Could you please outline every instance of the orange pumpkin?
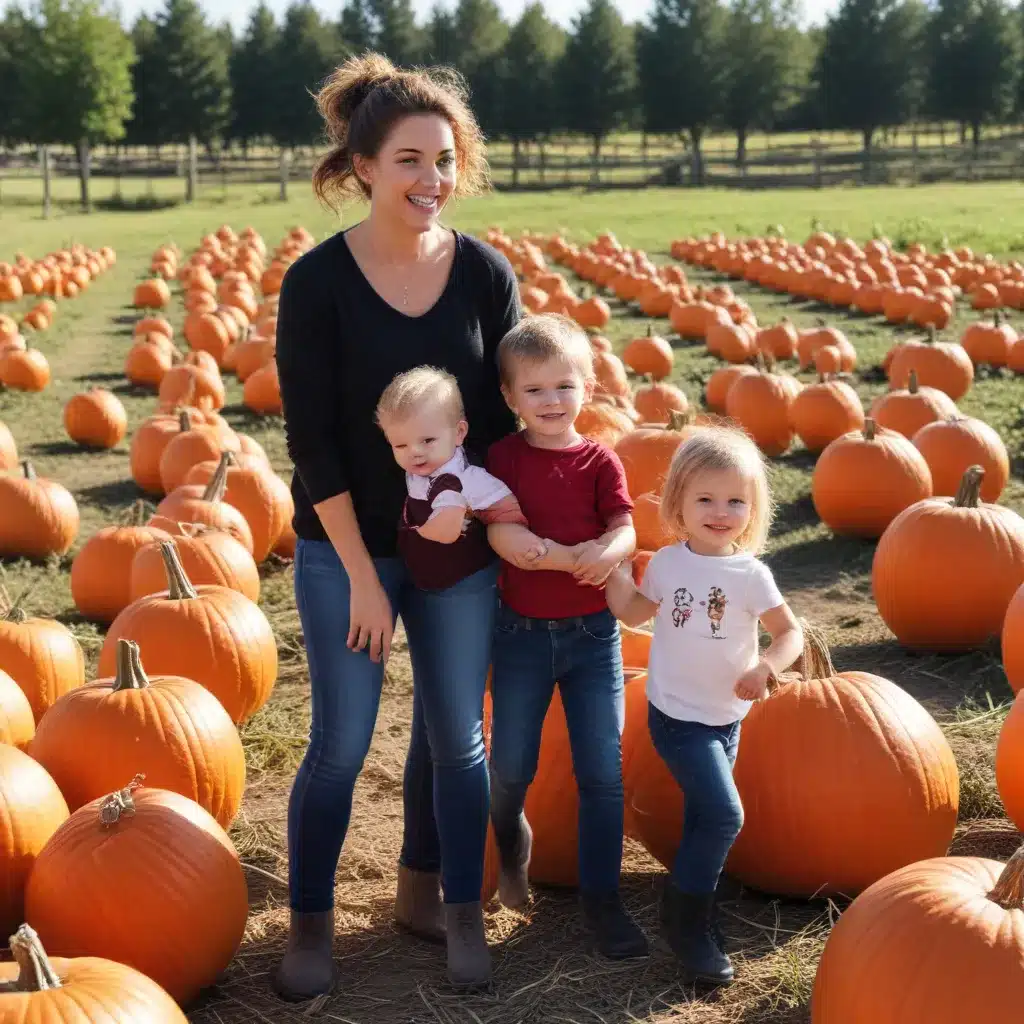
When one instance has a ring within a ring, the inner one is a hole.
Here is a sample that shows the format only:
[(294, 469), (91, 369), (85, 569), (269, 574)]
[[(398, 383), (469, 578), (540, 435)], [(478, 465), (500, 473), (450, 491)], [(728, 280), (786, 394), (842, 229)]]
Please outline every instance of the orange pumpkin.
[(153, 278), (140, 282), (135, 288), (133, 298), (133, 304), (139, 308), (159, 309), (168, 305), (171, 297), (170, 290), (166, 281), (161, 278)]
[(961, 338), (961, 345), (975, 366), (986, 364), (996, 367), (1006, 366), (1011, 349), (1018, 339), (1017, 333), (1011, 325), (1005, 322), (1000, 312), (996, 310), (992, 322), (977, 321), (966, 328)]
[(919, 385), (916, 370), (909, 370), (907, 388), (891, 390), (875, 399), (870, 408), (870, 415), (879, 426), (896, 431), (911, 439), (926, 424), (955, 415), (957, 411), (956, 403), (944, 392), (936, 388)]
[(93, 388), (87, 391), (74, 395), (65, 405), (63, 412), (64, 425), (69, 437), (82, 446), (100, 449), (109, 449), (120, 443), (127, 433), (127, 414), (119, 398), (107, 389)]
[(0, 420), (0, 473), (15, 469), (18, 465), (18, 455), (15, 441), (8, 427)]
[(583, 405), (574, 423), (575, 428), (581, 435), (605, 444), (613, 449), (620, 439), (634, 429), (634, 423), (626, 412), (609, 402), (593, 401)]
[(630, 495), (635, 496), (650, 492), (660, 495), (674, 453), (687, 434), (687, 418), (680, 414), (671, 417), (667, 426), (649, 425), (640, 426), (624, 436), (615, 447), (615, 451), (623, 465)]
[(168, 578), (168, 590), (135, 600), (120, 613), (109, 628), (100, 654), (98, 675), (112, 676), (116, 667), (116, 644), (122, 638), (134, 640), (146, 654), (146, 661), (153, 673), (181, 676), (195, 680), (213, 692), (237, 724), (246, 720), (267, 701), (277, 677), (278, 659), (274, 634), (261, 608), (237, 591), (224, 587), (204, 585), (194, 587), (182, 567), (173, 540), (160, 541)]
[(781, 455), (790, 447), (795, 433), (790, 416), (790, 408), (801, 387), (797, 379), (787, 374), (777, 374), (761, 368), (757, 373), (739, 375), (729, 389), (726, 400), (726, 413), (748, 433), (767, 456)]
[[(176, 676), (146, 676), (136, 643), (122, 638), (117, 644), (116, 674), (67, 693), (44, 714), (28, 752), (54, 778), (72, 811), (111, 791), (132, 768), (142, 771), (153, 786), (174, 791), (196, 801), (227, 829), (240, 808), (245, 781), (245, 762), (241, 739), (230, 717), (213, 694), (193, 680)], [(89, 757), (85, 751), (102, 750), (103, 757)]]
[(129, 452), (129, 460), (132, 477), (139, 488), (148, 494), (161, 495), (165, 494), (160, 475), (160, 461), (166, 446), (182, 431), (181, 412), (186, 415), (191, 426), (197, 426), (206, 422), (205, 414), (193, 409), (187, 409), (175, 414), (157, 414), (144, 421), (133, 434)]
[(812, 500), (818, 516), (836, 534), (878, 538), (902, 510), (932, 495), (931, 474), (925, 459), (909, 440), (894, 431), (878, 428), (873, 420), (867, 418), (862, 432), (854, 431), (831, 442), (820, 455), (813, 470), (811, 482)]
[(818, 382), (802, 389), (792, 401), (789, 411), (791, 425), (809, 451), (819, 452), (837, 438), (863, 427), (865, 418), (861, 403), (856, 391), (846, 382), (821, 375)]
[(78, 506), (70, 492), (60, 482), (38, 477), (31, 463), (25, 460), (22, 464), (23, 476), (14, 475), (0, 476), (0, 555), (41, 559), (51, 554), (63, 554), (69, 550), (77, 535), (80, 521)]
[(639, 376), (648, 375), (657, 382), (671, 375), (674, 363), (674, 351), (665, 339), (652, 333), (649, 327), (647, 335), (630, 341), (623, 352), (622, 362)]
[(915, 370), (920, 384), (936, 388), (944, 392), (956, 402), (972, 387), (974, 376), (974, 367), (969, 356), (962, 346), (956, 343), (938, 341), (933, 330), (929, 330), (926, 340), (910, 340), (899, 345), (893, 353), (888, 372), (891, 388), (905, 388), (908, 384), (910, 371)]
[(207, 424), (193, 425), (185, 411), (179, 414), (179, 432), (167, 442), (160, 456), (159, 471), (163, 492), (168, 495), (185, 482), (189, 472), (195, 465), (211, 459), (216, 461), (224, 450), (238, 452), (241, 444), (233, 437), (228, 442), (219, 430)]
[(22, 749), (26, 749), (34, 733), (35, 725), (31, 705), (23, 691), (6, 671), (0, 669), (0, 745), (5, 744)]
[(9, 934), (25, 919), (24, 902), (25, 888), (35, 860), (59, 827), (68, 817), (68, 807), (57, 785), (44, 768), (27, 754), (13, 746), (0, 744), (0, 927)]
[(1016, 693), (1024, 689), (1024, 583), (1015, 593), (1007, 609), (1001, 632), (1001, 646), (1004, 670), (1011, 689)]
[(931, 471), (934, 495), (955, 495), (966, 468), (976, 464), (981, 465), (985, 472), (981, 492), (981, 501), (996, 502), (1007, 484), (1010, 472), (1009, 456), (1005, 445), (997, 432), (985, 422), (976, 418), (956, 414), (927, 424), (912, 437), (914, 444), (923, 455)]
[(1024, 518), (1007, 507), (982, 503), (979, 496), (985, 471), (978, 465), (967, 469), (955, 498), (933, 497), (912, 505), (897, 516), (883, 534), (874, 554), (871, 585), (880, 616), (902, 644), (912, 648), (942, 651), (970, 650), (1000, 635), (1009, 603), (1024, 579)]
[(124, 789), (82, 806), (64, 822), (35, 861), (25, 892), (26, 918), (32, 922), (46, 948), (58, 956), (102, 956), (137, 969), (158, 984), (180, 1004), (187, 1004), (216, 979), (234, 957), (242, 938), (248, 913), (246, 880), (238, 856), (228, 836), (209, 813), (192, 800), (166, 789), (139, 787), (140, 776)]
[(44, 390), (50, 382), (51, 374), (49, 364), (42, 352), (34, 348), (19, 349), (11, 346), (0, 347), (0, 384), (12, 389), (30, 392), (38, 392)]
[(749, 374), (757, 373), (757, 369), (751, 365), (739, 364), (732, 364), (720, 367), (713, 372), (707, 382), (705, 393), (705, 403), (709, 410), (716, 413), (724, 414), (726, 410), (727, 395), (732, 385), (739, 376)]

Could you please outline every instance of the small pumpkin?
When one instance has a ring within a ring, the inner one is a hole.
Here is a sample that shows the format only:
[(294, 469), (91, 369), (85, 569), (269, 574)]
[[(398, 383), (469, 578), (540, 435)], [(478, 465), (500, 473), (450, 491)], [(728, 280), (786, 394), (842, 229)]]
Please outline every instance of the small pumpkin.
[(673, 414), (666, 425), (642, 425), (625, 435), (615, 447), (615, 451), (623, 465), (630, 495), (635, 496), (650, 492), (660, 495), (674, 453), (687, 435), (688, 424), (695, 418), (691, 415)]
[(270, 625), (260, 607), (237, 591), (224, 587), (192, 584), (181, 565), (174, 540), (160, 541), (168, 582), (167, 590), (134, 601), (119, 614), (108, 630), (100, 653), (98, 673), (102, 677), (115, 675), (117, 642), (121, 638), (134, 640), (145, 652), (151, 673), (180, 676), (199, 682), (215, 695), (237, 724), (245, 721), (268, 700), (277, 677), (278, 665), (276, 642)]
[(913, 504), (893, 520), (881, 538), (875, 552), (872, 569), (872, 590), (881, 618), (902, 644), (910, 648), (943, 651), (970, 650), (1000, 635), (1010, 601), (1024, 579), (1024, 518), (1007, 507), (981, 502), (980, 493), (985, 470), (974, 465), (965, 472), (956, 497), (933, 497)]
[(733, 383), (741, 375), (757, 373), (757, 369), (753, 366), (746, 364), (732, 364), (715, 369), (708, 380), (705, 392), (705, 404), (713, 413), (724, 414), (726, 410), (727, 395)]
[(729, 389), (726, 400), (726, 413), (748, 433), (767, 456), (779, 456), (791, 446), (795, 432), (791, 422), (790, 407), (803, 386), (792, 375), (771, 373), (763, 361), (758, 373), (739, 375)]
[[(146, 676), (137, 643), (123, 638), (116, 643), (116, 674), (67, 693), (44, 714), (28, 752), (54, 778), (72, 811), (111, 791), (132, 767), (143, 772), (153, 786), (174, 791), (196, 801), (227, 829), (239, 810), (245, 783), (245, 762), (241, 739), (230, 717), (215, 696), (196, 681), (178, 676)], [(89, 757), (88, 750), (102, 750), (103, 757)]]
[(207, 422), (205, 413), (197, 409), (186, 409), (174, 414), (157, 414), (146, 419), (133, 434), (129, 452), (129, 460), (132, 477), (138, 487), (148, 494), (161, 495), (165, 494), (160, 475), (160, 460), (167, 444), (182, 431), (180, 415), (184, 411), (190, 425), (201, 425)]
[(64, 554), (70, 549), (77, 535), (80, 522), (78, 506), (72, 494), (58, 481), (38, 477), (31, 462), (22, 461), (22, 476), (12, 475), (0, 476), (0, 555), (41, 559), (51, 554)]
[(169, 440), (160, 457), (159, 469), (163, 493), (169, 494), (186, 482), (186, 477), (193, 466), (208, 460), (217, 460), (223, 451), (240, 451), (240, 443), (234, 437), (229, 444), (217, 429), (207, 424), (193, 425), (187, 414), (183, 411), (179, 413), (179, 433)]
[(172, 998), (156, 983), (131, 967), (102, 958), (84, 957), (72, 959), (48, 957), (34, 929), (22, 923), (8, 943), (15, 962), (0, 964), (0, 997), (4, 1024), (18, 1024), (30, 1021), (42, 1024), (63, 1024), (68, 1021), (92, 1024), (121, 1024), (144, 1020), (149, 1024), (187, 1024), (187, 1019)]
[(283, 410), (278, 371), (276, 361), (271, 360), (255, 371), (246, 380), (243, 387), (243, 403), (250, 410), (260, 415), (281, 415)]
[(835, 534), (878, 538), (901, 511), (932, 495), (931, 474), (925, 459), (911, 441), (894, 431), (878, 427), (873, 419), (867, 417), (862, 431), (853, 431), (831, 442), (819, 456), (812, 473), (811, 484), (812, 500), (818, 516)]
[(985, 472), (980, 499), (985, 502), (997, 502), (1009, 479), (1010, 471), (1009, 456), (1005, 445), (998, 433), (981, 419), (954, 414), (924, 425), (911, 439), (924, 457), (931, 471), (934, 495), (955, 495), (966, 468), (972, 465), (981, 465)]
[(1001, 311), (996, 310), (991, 322), (978, 321), (968, 326), (961, 337), (961, 345), (975, 366), (986, 364), (996, 367), (1006, 366), (1011, 349), (1018, 339), (1017, 333), (1011, 325), (1004, 320)]
[(19, 349), (11, 346), (0, 347), (0, 384), (12, 389), (30, 392), (39, 392), (44, 390), (51, 381), (51, 373), (49, 364), (42, 352), (34, 348)]
[(623, 352), (622, 362), (638, 375), (649, 375), (654, 381), (660, 381), (671, 375), (674, 363), (674, 351), (664, 338), (652, 333), (650, 326), (647, 334), (629, 342)]
[(891, 390), (875, 399), (870, 408), (870, 415), (880, 427), (897, 431), (910, 439), (926, 424), (955, 415), (958, 410), (955, 402), (944, 392), (936, 388), (920, 385), (915, 370), (911, 369), (908, 375), (907, 387)]
[(678, 388), (673, 385), (662, 382), (656, 382), (649, 375), (643, 384), (636, 389), (633, 398), (634, 405), (644, 423), (667, 423), (674, 412), (684, 414), (689, 411), (689, 403), (685, 394)]
[(846, 382), (820, 374), (818, 382), (803, 388), (792, 401), (789, 409), (790, 421), (795, 431), (809, 451), (819, 452), (837, 438), (863, 427), (865, 418), (863, 408), (856, 391)]
[(75, 395), (64, 405), (63, 416), (64, 426), (71, 440), (85, 447), (100, 449), (113, 448), (123, 440), (127, 432), (127, 414), (119, 398), (107, 389), (94, 388)]
[(930, 328), (924, 340), (910, 340), (901, 344), (894, 350), (889, 367), (890, 386), (897, 389), (908, 386), (910, 370), (915, 370), (920, 384), (933, 387), (946, 393), (953, 401), (958, 401), (972, 386), (974, 378), (974, 366), (966, 351), (957, 343), (938, 341), (934, 329)]
[(46, 948), (56, 955), (105, 957), (135, 968), (158, 984), (181, 1005), (189, 1003), (227, 967), (240, 945), (248, 914), (246, 880), (237, 854), (228, 836), (211, 815), (191, 799), (165, 789), (143, 787), (139, 776), (123, 789), (82, 806), (61, 825), (35, 861), (25, 891), (25, 917), (32, 922)]

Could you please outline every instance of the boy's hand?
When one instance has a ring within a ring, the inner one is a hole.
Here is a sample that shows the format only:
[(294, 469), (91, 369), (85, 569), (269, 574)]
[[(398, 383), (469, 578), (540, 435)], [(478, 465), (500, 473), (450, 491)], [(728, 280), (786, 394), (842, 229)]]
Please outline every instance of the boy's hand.
[(526, 569), (547, 554), (548, 546), (546, 542), (528, 530), (517, 530), (514, 537), (509, 539), (509, 549), (502, 555), (510, 562), (520, 568)]
[(770, 667), (762, 659), (757, 664), (741, 676), (735, 685), (734, 692), (738, 698), (751, 701), (761, 699), (766, 695), (768, 681), (772, 673)]
[(609, 549), (599, 541), (589, 541), (577, 547), (576, 568), (573, 573), (574, 577), (581, 582), (596, 586), (602, 585), (619, 563), (620, 559), (614, 552), (609, 553)]

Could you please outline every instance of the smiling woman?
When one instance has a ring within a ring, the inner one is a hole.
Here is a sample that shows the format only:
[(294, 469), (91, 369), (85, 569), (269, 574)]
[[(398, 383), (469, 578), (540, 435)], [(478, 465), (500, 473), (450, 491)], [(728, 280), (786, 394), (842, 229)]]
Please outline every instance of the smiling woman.
[(418, 587), (398, 550), (398, 533), (406, 492), (405, 477), (376, 418), (377, 402), (395, 376), (421, 366), (433, 366), (454, 376), (465, 404), (465, 457), (480, 466), (491, 444), (515, 430), (514, 418), (501, 396), (496, 361), (497, 344), (521, 316), (517, 279), (508, 259), (483, 242), (443, 226), (439, 218), (450, 199), (483, 190), (486, 180), (483, 140), (455, 71), (400, 71), (381, 55), (367, 54), (337, 67), (316, 98), (333, 147), (314, 172), (313, 185), (321, 201), (335, 209), (348, 197), (370, 199), (370, 211), (363, 221), (326, 239), (290, 266), (281, 284), (276, 350), (289, 452), (294, 463), (295, 592), (307, 650), (312, 700), (311, 740), (291, 793), (288, 824), (291, 921), (288, 946), (273, 983), (280, 996), (294, 1000), (313, 998), (332, 987), (334, 877), (350, 817), (353, 789), (371, 741), (396, 617), (403, 619), (414, 672), (412, 732), (404, 779), (405, 832), (399, 864), (395, 915), (399, 925), (424, 938), (447, 943), (449, 977), (458, 985), (487, 983), (491, 970), (480, 901), (489, 804), (481, 713), (496, 602), (497, 559), (487, 547), (482, 567), (445, 590)]

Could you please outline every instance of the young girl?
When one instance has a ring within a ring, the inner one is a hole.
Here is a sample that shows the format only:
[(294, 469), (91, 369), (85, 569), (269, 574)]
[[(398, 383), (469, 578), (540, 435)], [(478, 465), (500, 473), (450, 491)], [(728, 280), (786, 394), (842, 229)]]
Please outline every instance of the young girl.
[[(750, 438), (736, 429), (715, 426), (695, 429), (674, 454), (661, 499), (661, 519), (679, 541), (655, 552), (637, 589), (627, 565), (619, 565), (605, 583), (608, 606), (621, 622), (635, 626), (655, 617), (647, 684), (649, 728), (653, 744), (685, 794), (683, 833), (660, 909), (667, 938), (690, 980), (730, 982), (734, 973), (715, 922), (715, 889), (729, 851), (743, 824), (743, 810), (732, 775), (742, 722), (753, 701), (765, 696), (768, 681), (792, 665), (802, 653), (803, 637), (799, 624), (778, 591), (769, 569), (755, 557), (765, 545), (771, 517), (771, 500), (763, 457)], [(759, 655), (758, 622), (772, 635), (771, 645)]]

